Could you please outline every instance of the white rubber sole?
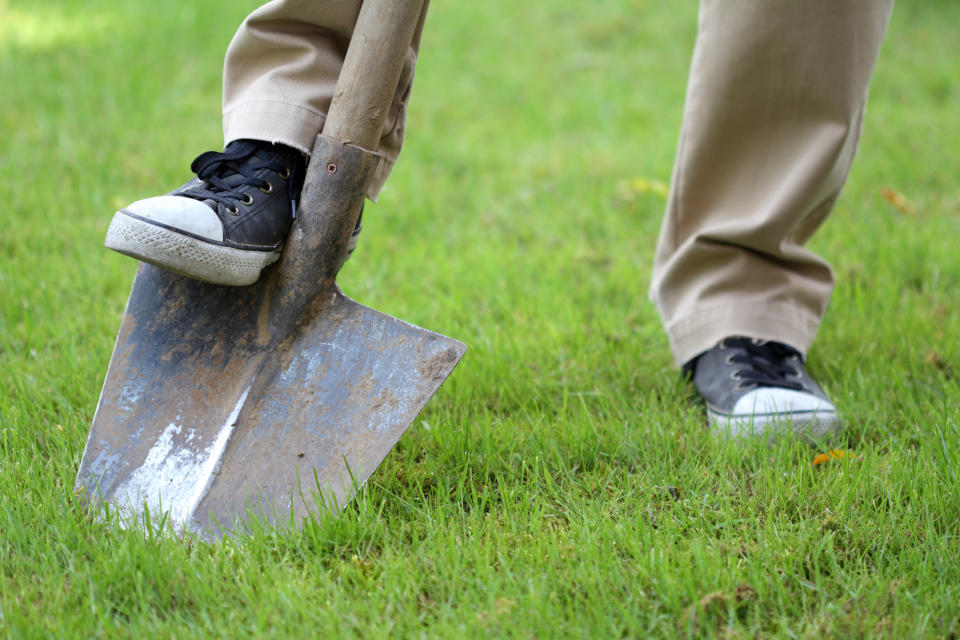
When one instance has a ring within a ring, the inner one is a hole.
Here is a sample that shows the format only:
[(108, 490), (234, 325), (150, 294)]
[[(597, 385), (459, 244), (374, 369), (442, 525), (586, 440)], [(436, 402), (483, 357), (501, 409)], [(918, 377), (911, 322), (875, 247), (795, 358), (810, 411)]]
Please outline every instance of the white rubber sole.
[(839, 432), (841, 425), (839, 417), (835, 411), (824, 410), (816, 411), (803, 411), (768, 413), (760, 413), (745, 415), (734, 415), (721, 413), (708, 406), (707, 410), (710, 427), (717, 432), (737, 437), (761, 437), (766, 436), (774, 439), (779, 436), (790, 435), (817, 440), (827, 439)]
[(266, 252), (242, 250), (202, 241), (130, 216), (118, 210), (114, 215), (106, 235), (105, 244), (107, 248), (181, 275), (219, 285), (240, 286), (254, 284), (265, 267), (279, 259), (281, 251)]

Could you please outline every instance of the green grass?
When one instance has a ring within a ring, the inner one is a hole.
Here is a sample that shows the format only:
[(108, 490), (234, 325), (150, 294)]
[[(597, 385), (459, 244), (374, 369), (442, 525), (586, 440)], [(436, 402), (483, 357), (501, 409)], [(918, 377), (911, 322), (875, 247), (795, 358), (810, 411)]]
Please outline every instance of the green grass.
[[(74, 479), (135, 265), (101, 247), (114, 208), (179, 185), (194, 154), (220, 145), (219, 76), (223, 52), (236, 25), (256, 2), (109, 2), (102, 0), (0, 1), (0, 636), (19, 637), (289, 637), (672, 637), (940, 637), (960, 635), (960, 388), (960, 254), (960, 81), (960, 5), (944, 0), (900, 5), (876, 74), (860, 156), (835, 214), (812, 245), (835, 264), (839, 285), (809, 364), (846, 416), (847, 431), (834, 445), (861, 457), (812, 467), (815, 450), (798, 443), (735, 445), (710, 436), (701, 407), (673, 368), (657, 316), (645, 296), (663, 202), (657, 193), (629, 187), (638, 178), (668, 181), (696, 20), (695, 2), (436, 2), (427, 27), (404, 153), (379, 204), (368, 206), (360, 248), (340, 278), (346, 292), (365, 304), (468, 342), (468, 356), (341, 518), (320, 517), (300, 532), (260, 530), (217, 545), (113, 527), (84, 513), (72, 496)], [(905, 196), (915, 213), (904, 214), (881, 196), (888, 187)]]

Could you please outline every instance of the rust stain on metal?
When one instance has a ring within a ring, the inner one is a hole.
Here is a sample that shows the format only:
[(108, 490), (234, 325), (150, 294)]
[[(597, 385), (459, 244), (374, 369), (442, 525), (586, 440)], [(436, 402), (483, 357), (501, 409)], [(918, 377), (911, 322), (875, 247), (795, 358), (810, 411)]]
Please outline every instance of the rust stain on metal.
[(459, 359), (460, 355), (457, 350), (451, 347), (430, 357), (419, 362), (417, 368), (418, 373), (428, 378), (435, 380), (443, 380), (448, 376), (451, 368)]

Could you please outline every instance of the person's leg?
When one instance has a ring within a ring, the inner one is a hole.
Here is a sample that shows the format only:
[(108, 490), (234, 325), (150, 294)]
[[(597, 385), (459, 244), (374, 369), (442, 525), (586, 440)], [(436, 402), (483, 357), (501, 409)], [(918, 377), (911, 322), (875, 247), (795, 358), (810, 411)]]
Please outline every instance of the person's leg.
[[(310, 154), (316, 136), (321, 130), (361, 5), (361, 0), (342, 0), (338, 2), (317, 2), (313, 0), (274, 0), (253, 12), (241, 25), (228, 48), (224, 68), (223, 99), (223, 124), (225, 144), (240, 139), (254, 139), (280, 143)], [(411, 44), (378, 151), (384, 158), (367, 195), (376, 198), (402, 146), (407, 101), (409, 97), (428, 0), (425, 4)]]
[[(279, 258), (284, 239), (291, 226), (309, 154), (323, 124), (359, 11), (361, 0), (321, 3), (308, 0), (274, 0), (254, 11), (243, 23), (228, 48), (224, 71), (224, 151), (201, 154), (191, 166), (197, 177), (168, 195), (138, 201), (116, 212), (105, 241), (109, 248), (181, 274), (219, 284), (242, 285), (256, 281), (262, 269)], [(426, 2), (406, 59), (378, 150), (382, 159), (367, 192), (370, 198), (377, 196), (399, 152), (403, 140), (404, 122), (426, 7)]]
[[(828, 264), (803, 246), (831, 210), (848, 175), (859, 136), (869, 81), (882, 42), (893, 2), (889, 0), (702, 0), (698, 35), (690, 73), (683, 124), (666, 213), (657, 248), (650, 294), (661, 314), (677, 364), (689, 363), (727, 337), (742, 336), (791, 345), (799, 363), (812, 343), (832, 290), (833, 278)], [(726, 353), (715, 368), (717, 375), (731, 374), (729, 358)], [(778, 370), (803, 373), (802, 369), (779, 362)]]

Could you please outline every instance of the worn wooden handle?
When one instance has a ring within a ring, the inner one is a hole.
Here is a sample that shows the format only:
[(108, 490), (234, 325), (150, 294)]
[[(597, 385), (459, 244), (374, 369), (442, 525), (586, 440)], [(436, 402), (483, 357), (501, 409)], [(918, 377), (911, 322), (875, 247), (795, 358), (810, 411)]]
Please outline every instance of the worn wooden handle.
[(376, 150), (398, 84), (404, 61), (420, 16), (424, 0), (364, 0), (349, 46), (323, 130), (325, 136), (370, 150)]

